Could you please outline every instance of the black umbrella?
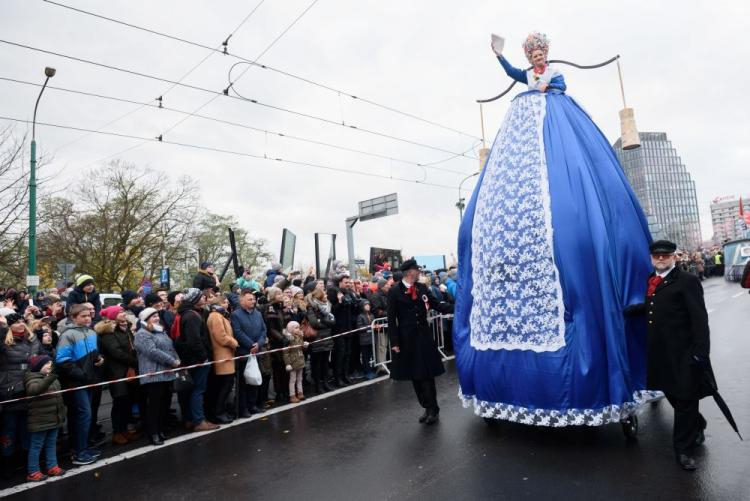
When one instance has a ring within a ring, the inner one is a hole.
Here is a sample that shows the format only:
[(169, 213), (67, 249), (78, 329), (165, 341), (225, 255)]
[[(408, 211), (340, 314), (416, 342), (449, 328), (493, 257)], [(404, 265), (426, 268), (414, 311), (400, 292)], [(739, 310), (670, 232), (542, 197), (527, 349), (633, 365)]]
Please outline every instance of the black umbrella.
[(741, 435), (738, 430), (736, 423), (728, 406), (718, 391), (718, 387), (716, 381), (710, 362), (708, 362), (702, 369), (703, 377), (702, 379), (703, 389), (706, 395), (711, 395), (719, 408), (733, 429), (738, 435), (741, 441), (743, 440)]

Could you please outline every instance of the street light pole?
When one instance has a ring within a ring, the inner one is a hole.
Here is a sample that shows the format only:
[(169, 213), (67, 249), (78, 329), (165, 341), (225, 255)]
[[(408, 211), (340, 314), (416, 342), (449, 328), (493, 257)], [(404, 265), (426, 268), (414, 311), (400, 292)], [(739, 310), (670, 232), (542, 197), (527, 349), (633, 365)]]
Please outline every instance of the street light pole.
[(54, 76), (56, 72), (55, 68), (46, 67), (45, 72), (46, 78), (44, 84), (41, 89), (35, 104), (32, 125), (32, 135), (30, 161), (29, 202), (29, 239), (28, 262), (28, 274), (26, 278), (26, 284), (31, 297), (34, 297), (39, 283), (39, 278), (36, 271), (37, 258), (36, 253), (36, 152), (35, 129), (37, 109), (43, 92), (50, 78)]
[(458, 201), (455, 206), (459, 209), (459, 223), (461, 223), (463, 219), (463, 209), (466, 207), (464, 202), (465, 198), (461, 197), (461, 188), (465, 181), (479, 174), (479, 172), (476, 172), (464, 178), (460, 183), (458, 187)]

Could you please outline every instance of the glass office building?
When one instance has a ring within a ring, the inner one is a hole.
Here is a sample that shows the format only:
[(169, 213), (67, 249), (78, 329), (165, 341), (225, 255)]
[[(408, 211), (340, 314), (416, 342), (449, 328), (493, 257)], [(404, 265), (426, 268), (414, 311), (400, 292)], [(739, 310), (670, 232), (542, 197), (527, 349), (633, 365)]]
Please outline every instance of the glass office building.
[(640, 132), (641, 147), (633, 150), (622, 150), (620, 138), (614, 143), (613, 148), (636, 195), (649, 220), (649, 225), (655, 239), (665, 238), (675, 242), (680, 249), (693, 250), (701, 247), (702, 241), (695, 184), (668, 138), (665, 132)]

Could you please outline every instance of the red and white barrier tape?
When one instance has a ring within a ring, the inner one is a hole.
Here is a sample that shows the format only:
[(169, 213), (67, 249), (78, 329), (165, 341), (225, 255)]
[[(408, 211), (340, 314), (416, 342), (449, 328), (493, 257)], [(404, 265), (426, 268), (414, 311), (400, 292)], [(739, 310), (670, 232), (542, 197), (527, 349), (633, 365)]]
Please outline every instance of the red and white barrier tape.
[[(251, 356), (258, 356), (280, 352), (303, 347), (299, 345), (272, 349), (254, 354), (242, 355), (213, 361), (209, 361), (197, 364), (137, 375), (132, 377), (128, 377), (107, 381), (63, 389), (58, 391), (44, 393), (39, 395), (27, 396), (0, 401), (0, 406), (11, 403), (25, 401), (37, 398), (43, 397), (97, 387), (122, 382), (127, 382), (158, 375), (173, 373), (216, 364), (248, 358)], [(371, 325), (356, 329), (307, 342), (309, 346), (317, 343), (363, 331), (371, 328)]]

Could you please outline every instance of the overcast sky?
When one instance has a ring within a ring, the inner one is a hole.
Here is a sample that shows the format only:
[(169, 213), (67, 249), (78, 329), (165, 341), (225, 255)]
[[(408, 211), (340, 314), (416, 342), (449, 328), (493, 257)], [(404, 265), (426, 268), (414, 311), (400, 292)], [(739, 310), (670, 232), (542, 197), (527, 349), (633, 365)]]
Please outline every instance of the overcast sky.
[[(750, 11), (746, 1), (653, 2), (549, 1), (525, 2), (412, 0), (408, 1), (320, 0), (259, 62), (480, 137), (479, 109), (474, 99), (493, 96), (510, 83), (489, 48), (490, 32), (506, 36), (506, 56), (519, 67), (525, 63), (520, 44), (530, 30), (546, 31), (552, 41), (550, 56), (590, 65), (621, 54), (627, 103), (634, 108), (639, 131), (665, 131), (696, 182), (704, 239), (712, 236), (708, 206), (713, 197), (750, 192), (747, 93)], [(478, 169), (478, 161), (461, 156), (435, 165), (449, 172), (298, 142), (191, 117), (165, 135), (163, 139), (414, 180), (448, 186), (443, 188), (185, 148), (154, 142), (127, 151), (114, 158), (200, 180), (202, 202), (216, 212), (235, 215), (253, 235), (267, 239), (272, 253), (278, 254), (283, 226), (298, 234), (296, 264), (312, 264), (314, 232), (339, 234), (338, 255), (346, 255), (344, 218), (357, 214), (357, 201), (396, 192), (400, 195), (400, 215), (355, 226), (356, 256), (367, 258), (370, 246), (401, 248), (406, 255), (454, 254), (459, 217), (455, 207), (460, 180)], [(207, 55), (208, 51), (77, 13), (39, 0), (0, 0), (0, 38), (174, 80), (179, 79)], [(477, 139), (389, 112), (267, 70), (252, 68), (234, 85), (241, 94), (259, 101), (448, 150), (476, 155)], [(45, 65), (58, 69), (50, 85), (143, 101), (163, 95), (164, 105), (191, 112), (211, 99), (211, 95), (178, 87), (166, 92), (170, 85), (0, 43), (0, 76), (42, 83)], [(66, 4), (216, 47), (261, 0), (212, 2), (60, 0)], [(292, 115), (222, 96), (201, 109), (201, 114), (418, 163), (446, 160), (450, 154)], [(102, 129), (104, 125), (139, 106), (46, 90), (36, 120), (155, 138), (184, 116), (155, 108), (140, 109)], [(58, 172), (57, 184), (86, 175), (100, 160), (139, 144), (134, 140), (40, 127), (36, 130), (41, 154), (55, 157), (47, 172)], [(615, 65), (586, 72), (563, 66), (569, 92), (587, 109), (612, 144), (619, 136), (618, 110), (622, 107)], [(229, 51), (254, 60), (309, 4), (312, 0), (267, 0), (230, 40)], [(30, 120), (38, 88), (0, 81), (0, 115)], [(183, 81), (189, 84), (221, 91), (227, 84), (227, 72), (236, 59), (215, 53)], [(485, 107), (486, 136), (490, 144), (510, 103), (508, 98)], [(474, 178), (463, 185), (473, 188)]]

